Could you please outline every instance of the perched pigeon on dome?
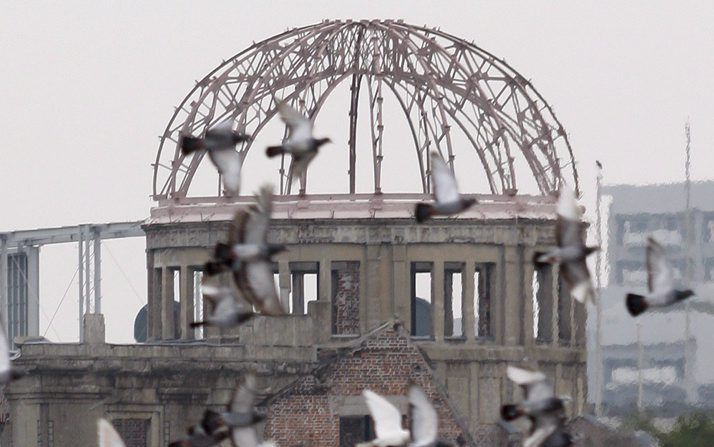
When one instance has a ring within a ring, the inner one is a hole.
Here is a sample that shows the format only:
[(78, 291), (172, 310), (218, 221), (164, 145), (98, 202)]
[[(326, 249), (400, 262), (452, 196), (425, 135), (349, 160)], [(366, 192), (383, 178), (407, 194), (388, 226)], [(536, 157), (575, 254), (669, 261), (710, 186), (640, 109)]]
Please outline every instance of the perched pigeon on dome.
[(433, 184), (433, 195), (436, 202), (430, 203), (420, 203), (416, 205), (415, 212), (415, 216), (418, 223), (421, 223), (434, 216), (439, 215), (454, 215), (467, 209), (477, 202), (475, 198), (465, 198), (459, 193), (456, 181), (453, 174), (448, 167), (440, 155), (436, 152), (431, 152), (430, 156), (431, 164), (431, 177)]
[(656, 307), (665, 307), (671, 305), (695, 295), (692, 290), (680, 290), (675, 288), (672, 268), (668, 263), (664, 249), (658, 242), (651, 237), (647, 239), (646, 256), (646, 261), (648, 293), (645, 296), (631, 293), (626, 295), (626, 305), (628, 310), (632, 316), (638, 316), (649, 308)]
[(504, 420), (509, 421), (525, 416), (531, 420), (531, 426), (528, 438), (524, 442), (523, 447), (564, 447), (573, 445), (574, 440), (573, 436), (562, 430), (566, 421), (565, 410), (563, 399), (555, 396), (553, 385), (542, 372), (529, 370), (511, 366), (507, 367), (507, 375), (510, 380), (523, 388), (526, 398), (519, 404), (512, 404), (504, 405), (501, 410), (501, 415)]
[(583, 303), (595, 299), (595, 295), (591, 280), (590, 273), (586, 263), (586, 257), (600, 248), (596, 246), (585, 246), (581, 224), (582, 213), (576, 201), (574, 191), (564, 184), (560, 191), (557, 207), (556, 236), (557, 246), (545, 253), (536, 253), (534, 259), (536, 263), (559, 263), (561, 274), (569, 288), (570, 293), (574, 298)]
[(242, 160), (240, 155), (235, 149), (236, 144), (250, 140), (250, 136), (233, 130), (231, 121), (225, 121), (207, 130), (204, 138), (195, 137), (190, 135), (181, 135), (179, 145), (183, 155), (188, 155), (201, 150), (205, 150), (221, 176), (225, 190), (232, 196), (239, 194), (240, 190)]
[(278, 106), (278, 111), (281, 118), (289, 128), (289, 137), (282, 145), (267, 147), (266, 152), (267, 156), (271, 158), (279, 155), (288, 154), (292, 155), (292, 180), (294, 181), (302, 177), (306, 172), (309, 164), (317, 154), (320, 147), (325, 144), (332, 141), (328, 138), (314, 138), (312, 133), (313, 129), (313, 123), (309, 118), (303, 115), (284, 101), (281, 101)]
[(202, 321), (197, 321), (190, 324), (193, 328), (206, 325), (222, 328), (230, 328), (246, 322), (256, 315), (253, 311), (240, 305), (234, 292), (230, 287), (218, 287), (207, 285), (201, 285), (201, 291), (203, 296), (212, 306), (212, 313)]

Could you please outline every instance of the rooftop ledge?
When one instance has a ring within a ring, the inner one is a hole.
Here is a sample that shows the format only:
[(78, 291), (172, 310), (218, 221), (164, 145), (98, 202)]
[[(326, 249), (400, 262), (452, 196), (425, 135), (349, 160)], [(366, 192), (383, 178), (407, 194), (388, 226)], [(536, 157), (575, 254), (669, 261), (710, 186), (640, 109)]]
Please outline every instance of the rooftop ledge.
[[(414, 217), (414, 205), (422, 201), (432, 201), (432, 195), (407, 193), (397, 194), (342, 194), (276, 195), (274, 199), (272, 218), (277, 219), (409, 219)], [(223, 221), (230, 220), (237, 209), (254, 203), (253, 196), (232, 197), (201, 197), (166, 199), (158, 199), (158, 206), (152, 208), (146, 225), (189, 222)], [(556, 198), (551, 196), (533, 195), (502, 195), (464, 194), (465, 197), (477, 198), (478, 203), (462, 213), (448, 219), (478, 219), (482, 220), (522, 218), (527, 219), (555, 219)]]

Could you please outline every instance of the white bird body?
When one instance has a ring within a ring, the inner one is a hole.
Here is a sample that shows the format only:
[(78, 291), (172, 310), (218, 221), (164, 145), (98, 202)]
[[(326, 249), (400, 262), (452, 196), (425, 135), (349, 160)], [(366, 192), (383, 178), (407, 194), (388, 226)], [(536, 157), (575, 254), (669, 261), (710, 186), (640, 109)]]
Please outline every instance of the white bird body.
[(205, 318), (204, 322), (197, 322), (192, 324), (192, 328), (203, 324), (224, 328), (230, 328), (248, 320), (254, 316), (252, 310), (245, 308), (238, 303), (237, 298), (231, 288), (227, 287), (217, 287), (204, 284), (201, 287), (202, 294), (205, 299), (213, 304), (212, 313)]
[(464, 198), (459, 192), (457, 183), (455, 177), (442, 158), (436, 151), (430, 152), (430, 177), (433, 183), (433, 194), (434, 202), (428, 204), (424, 203), (417, 204), (415, 211), (416, 221), (420, 223), (431, 217), (437, 215), (453, 215), (465, 210), (474, 204), (477, 200)]
[(412, 447), (430, 447), (436, 445), (438, 437), (438, 415), (431, 402), (421, 388), (416, 386), (411, 386), (408, 393), (410, 405), (412, 409), (411, 414), (412, 419), (411, 430), (412, 443), (408, 444)]
[(402, 428), (402, 414), (396, 407), (383, 397), (365, 388), (362, 394), (368, 407), (374, 423), (374, 429), (376, 437), (371, 443), (376, 446), (380, 447), (399, 446), (406, 444), (410, 438), (410, 432)]
[(99, 447), (126, 447), (125, 444), (110, 422), (103, 418), (99, 418), (97, 422), (97, 427)]

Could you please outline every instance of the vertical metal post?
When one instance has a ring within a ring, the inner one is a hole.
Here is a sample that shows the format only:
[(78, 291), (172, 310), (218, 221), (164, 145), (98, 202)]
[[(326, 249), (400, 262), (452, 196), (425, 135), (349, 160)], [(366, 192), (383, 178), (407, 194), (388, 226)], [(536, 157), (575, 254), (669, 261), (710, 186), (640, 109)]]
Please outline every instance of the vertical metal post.
[(94, 297), (94, 314), (101, 314), (101, 241), (100, 231), (98, 228), (94, 228)]
[(8, 317), (7, 313), (8, 307), (8, 264), (7, 241), (7, 235), (0, 235), (0, 316), (2, 320), (3, 329), (7, 331), (8, 327)]
[(84, 262), (83, 257), (84, 253), (83, 248), (83, 232), (81, 224), (78, 228), (78, 279), (79, 301), (79, 338), (80, 342), (83, 342), (83, 336), (84, 294)]
[(90, 277), (91, 273), (90, 258), (90, 232), (88, 226), (84, 230), (84, 244), (85, 282), (85, 313), (91, 313), (91, 290), (90, 288), (91, 284)]
[(602, 229), (601, 206), (602, 192), (601, 194), (602, 172), (602, 164), (598, 161), (596, 162), (598, 170), (596, 189), (596, 226), (598, 245), (600, 248), (597, 253), (596, 262), (596, 282), (597, 288), (596, 311), (596, 363), (595, 368), (596, 372), (595, 411), (597, 417), (602, 417), (602, 399), (604, 383), (602, 340), (602, 282), (601, 278), (602, 274), (601, 270), (602, 266)]
[[(686, 145), (685, 154), (685, 161), (686, 221), (686, 265), (685, 276), (688, 286), (692, 286), (693, 274), (693, 261), (692, 257), (693, 229), (691, 202), (690, 154), (691, 138), (689, 120), (685, 124)], [(691, 336), (690, 321), (690, 303), (687, 299), (685, 302), (685, 313), (684, 354), (685, 358), (684, 367), (684, 371), (685, 389), (688, 403), (692, 403), (695, 399), (693, 382), (692, 359), (692, 355), (689, 341)]]

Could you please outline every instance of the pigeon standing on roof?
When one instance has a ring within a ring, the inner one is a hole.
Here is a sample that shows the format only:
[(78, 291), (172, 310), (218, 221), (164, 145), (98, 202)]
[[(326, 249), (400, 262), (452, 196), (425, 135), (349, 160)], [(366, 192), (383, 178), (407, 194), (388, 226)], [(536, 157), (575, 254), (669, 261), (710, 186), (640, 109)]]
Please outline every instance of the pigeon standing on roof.
[(433, 195), (435, 199), (435, 203), (420, 203), (416, 205), (415, 212), (415, 216), (418, 223), (421, 223), (434, 216), (439, 215), (452, 215), (463, 211), (467, 209), (477, 202), (475, 198), (468, 198), (462, 197), (458, 190), (456, 179), (440, 155), (436, 152), (432, 151), (430, 154), (431, 164), (431, 177), (433, 184)]
[(222, 418), (217, 412), (210, 410), (206, 410), (200, 423), (190, 427), (187, 431), (187, 437), (170, 443), (167, 447), (211, 447), (217, 445), (228, 437), (228, 433), (219, 430), (222, 425)]
[(694, 295), (693, 290), (679, 290), (674, 287), (673, 271), (667, 260), (664, 249), (658, 242), (651, 237), (647, 238), (646, 261), (648, 294), (644, 295), (629, 293), (626, 297), (626, 305), (628, 310), (632, 316), (638, 316), (650, 307), (665, 307), (676, 303)]
[(241, 260), (237, 269), (233, 268), (233, 274), (236, 285), (244, 298), (264, 315), (281, 315), (285, 313), (282, 307), (275, 287), (272, 263), (269, 256), (286, 248), (281, 245), (272, 245), (267, 243), (267, 237), (272, 207), (272, 188), (268, 186), (263, 186), (256, 198), (257, 203), (237, 212), (231, 227), (229, 239), (233, 254), (237, 247), (253, 247), (260, 254), (246, 257)]
[(586, 246), (581, 228), (581, 211), (578, 206), (573, 190), (564, 185), (560, 191), (557, 207), (556, 240), (557, 246), (545, 253), (535, 253), (535, 263), (560, 263), (560, 272), (569, 288), (570, 294), (579, 301), (583, 303), (589, 300), (594, 300), (595, 295), (591, 280), (590, 273), (586, 263), (586, 257), (600, 248), (596, 246)]
[(321, 138), (317, 139), (312, 136), (313, 124), (311, 120), (283, 101), (278, 106), (278, 110), (281, 118), (289, 128), (289, 137), (282, 145), (267, 147), (266, 152), (267, 156), (271, 158), (279, 155), (288, 154), (292, 155), (292, 181), (301, 178), (306, 172), (309, 164), (317, 154), (320, 147), (325, 144), (332, 141), (328, 138)]
[(3, 385), (20, 378), (24, 376), (24, 373), (13, 368), (11, 363), (9, 345), (6, 335), (5, 329), (0, 322), (0, 385)]
[(501, 410), (501, 415), (504, 420), (510, 421), (526, 415), (531, 420), (531, 426), (529, 436), (524, 442), (523, 447), (564, 447), (572, 445), (574, 440), (572, 436), (563, 430), (566, 419), (563, 399), (555, 396), (553, 385), (542, 372), (529, 370), (511, 366), (507, 367), (507, 375), (509, 379), (524, 389), (526, 399), (518, 405), (504, 405)]
[(201, 150), (205, 150), (221, 176), (225, 190), (232, 196), (239, 194), (240, 189), (241, 171), (242, 161), (241, 156), (235, 149), (236, 144), (250, 140), (250, 136), (233, 130), (231, 120), (227, 120), (207, 130), (204, 138), (195, 137), (190, 135), (181, 135), (179, 145), (183, 155), (188, 155)]
[(110, 422), (103, 418), (99, 418), (97, 422), (98, 442), (99, 447), (125, 447), (125, 444)]
[(207, 285), (202, 285), (201, 290), (203, 297), (212, 304), (212, 313), (202, 321), (193, 322), (189, 325), (193, 328), (206, 325), (222, 328), (228, 328), (236, 326), (250, 320), (255, 314), (249, 309), (247, 309), (240, 305), (233, 291), (227, 286), (218, 287)]

